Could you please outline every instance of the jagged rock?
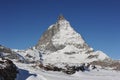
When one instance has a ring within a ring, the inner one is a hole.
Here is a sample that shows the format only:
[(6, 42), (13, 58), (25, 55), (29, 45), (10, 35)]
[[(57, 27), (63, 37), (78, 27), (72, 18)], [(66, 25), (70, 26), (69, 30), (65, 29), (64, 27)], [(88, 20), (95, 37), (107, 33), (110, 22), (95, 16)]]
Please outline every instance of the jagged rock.
[(60, 68), (59, 68), (53, 65), (45, 65), (47, 66), (43, 66), (43, 70), (44, 69), (48, 71), (62, 71), (64, 69)]
[[(47, 30), (43, 35), (42, 37), (41, 35), (41, 37), (37, 45), (36, 44), (37, 49), (41, 49), (42, 50), (43, 49), (52, 51), (56, 51), (57, 50), (54, 45), (53, 45), (51, 40), (54, 35), (59, 31), (59, 27), (53, 25), (53, 27)], [(45, 45), (47, 46), (44, 46)]]
[[(41, 37), (38, 42), (37, 45), (32, 48), (28, 49), (19, 53), (21, 54), (19, 55), (24, 54), (23, 56), (26, 60), (26, 61), (30, 63), (33, 62), (39, 61), (40, 63), (44, 64), (42, 65), (40, 65), (40, 67), (44, 67), (47, 70), (61, 70), (56, 64), (60, 65), (61, 63), (64, 67), (66, 63), (67, 64), (74, 64), (73, 66), (77, 64), (93, 62), (93, 61), (97, 61), (101, 60), (101, 61), (107, 58), (109, 58), (106, 54), (101, 51), (94, 51), (94, 49), (89, 46), (80, 34), (75, 31), (71, 26), (69, 22), (69, 21), (66, 20), (63, 15), (60, 15), (57, 22), (49, 27)], [(66, 69), (69, 70), (68, 73), (74, 73), (70, 71), (74, 71), (73, 69), (75, 69), (79, 70), (84, 71), (84, 68), (88, 68), (86, 67), (83, 68), (81, 65), (81, 67), (75, 66), (75, 68)], [(40, 57), (40, 52), (42, 56), (42, 58)], [(45, 64), (48, 67), (43, 66)], [(41, 62), (40, 60), (41, 60), (43, 61)]]
[(94, 65), (88, 64), (90, 63), (82, 63), (84, 64), (73, 66), (69, 66), (71, 65), (66, 64), (63, 68), (49, 64), (48, 65), (44, 65), (40, 64), (39, 67), (47, 71), (60, 71), (70, 75), (75, 73), (76, 71), (80, 71), (84, 72), (85, 71), (89, 71), (93, 69), (94, 69), (98, 68)]
[(62, 15), (61, 14), (58, 18), (58, 22), (60, 20), (65, 20), (64, 16)]
[(11, 49), (9, 48), (3, 47), (5, 46), (0, 45), (0, 52), (8, 53), (12, 53)]
[(6, 59), (8, 60), (0, 61), (0, 80), (15, 80), (15, 79), (17, 76), (18, 70), (14, 63), (10, 60)]
[(90, 50), (92, 49), (86, 44), (81, 35), (76, 32), (71, 26), (69, 22), (65, 19), (63, 15), (60, 15), (58, 18), (58, 19), (57, 23), (50, 26), (47, 31), (46, 30), (44, 34), (43, 34), (38, 42), (38, 45), (37, 43), (36, 48), (39, 50), (46, 51), (50, 51), (54, 52), (62, 49), (66, 47), (66, 45), (72, 45), (79, 49), (87, 50), (85, 51), (88, 52), (92, 51), (91, 52), (94, 50)]
[(97, 55), (89, 55), (88, 57), (89, 59), (96, 58), (99, 56)]
[(94, 61), (90, 63), (93, 65), (98, 65), (105, 69), (107, 68), (105, 67), (109, 68), (113, 68), (111, 69), (120, 71), (120, 62), (115, 60), (107, 59), (106, 60), (100, 61)]
[(16, 59), (18, 59), (19, 58), (16, 52), (13, 51), (9, 48), (5, 47), (1, 45), (0, 46), (0, 57), (3, 58)]
[(24, 52), (21, 52), (22, 54), (25, 53), (23, 57), (25, 58), (27, 62), (31, 62), (33, 63), (37, 61), (40, 61), (40, 56), (39, 54), (41, 53), (43, 58), (42, 63), (45, 64), (49, 64), (53, 65), (57, 63), (57, 64), (66, 63), (83, 63), (90, 62), (94, 61), (103, 60), (110, 57), (106, 55), (101, 51), (94, 51), (94, 49), (89, 46), (80, 34), (75, 31), (70, 24), (69, 21), (66, 20), (63, 15), (60, 15), (58, 18), (57, 22), (49, 27), (43, 34), (39, 40), (37, 44), (37, 45), (32, 48), (28, 49)]

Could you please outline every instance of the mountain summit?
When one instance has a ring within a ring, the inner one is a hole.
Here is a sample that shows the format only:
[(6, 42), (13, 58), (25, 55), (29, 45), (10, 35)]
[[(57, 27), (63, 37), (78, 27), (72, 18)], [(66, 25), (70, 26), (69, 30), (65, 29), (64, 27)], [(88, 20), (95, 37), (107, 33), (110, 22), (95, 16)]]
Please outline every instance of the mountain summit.
[[(96, 51), (87, 44), (80, 34), (75, 31), (71, 26), (69, 22), (63, 17), (65, 16), (60, 15), (58, 18), (57, 22), (49, 27), (41, 37), (36, 46), (33, 47), (26, 50), (20, 50), (7, 48), (1, 45), (0, 46), (0, 80), (2, 79), (7, 80), (14, 80), (14, 78), (17, 80), (40, 80), (38, 79), (45, 80), (49, 80), (47, 79), (56, 80), (78, 80), (81, 76), (78, 75), (80, 74), (84, 74), (80, 72), (95, 70), (93, 71), (95, 74), (95, 77), (96, 77), (96, 73), (99, 70), (103, 69), (109, 70), (109, 73), (111, 73), (110, 69), (119, 70), (120, 70), (120, 61), (115, 61), (109, 58), (106, 54), (101, 51)], [(61, 72), (63, 72), (67, 74), (72, 74), (73, 78), (67, 75), (62, 74), (62, 76), (60, 76), (61, 74)], [(92, 79), (105, 79), (103, 78), (97, 77)], [(87, 80), (86, 75), (83, 75), (85, 80), (86, 79)], [(60, 71), (58, 72), (53, 72), (55, 71)], [(90, 75), (90, 80), (91, 78), (91, 73)], [(60, 78), (63, 76), (65, 78)], [(19, 69), (16, 67), (17, 65), (18, 67)], [(11, 74), (9, 74), (9, 70)], [(16, 65), (15, 67), (14, 62)], [(18, 74), (18, 69), (19, 71), (19, 73)], [(99, 72), (98, 76), (100, 74)], [(103, 71), (102, 74), (104, 73)], [(28, 75), (23, 75), (26, 74)], [(57, 73), (57, 78), (56, 76)], [(10, 76), (5, 76), (8, 75)]]
[(91, 48), (86, 44), (81, 35), (74, 30), (71, 26), (69, 22), (70, 21), (68, 21), (64, 18), (65, 17), (61, 15), (58, 17), (58, 21), (54, 24), (49, 27), (47, 31), (45, 31), (45, 32), (41, 37), (37, 45), (36, 44), (36, 48), (40, 50), (45, 51), (55, 52), (55, 51), (63, 49), (67, 46), (74, 46), (74, 47), (82, 50), (86, 50), (86, 52), (91, 51), (93, 51), (92, 48)]
[(64, 16), (63, 15), (59, 15), (61, 16), (58, 16), (58, 21), (61, 20), (65, 20)]
[(65, 17), (61, 15), (58, 17), (58, 21), (54, 24), (49, 27), (44, 33), (41, 37), (36, 46), (35, 45), (35, 49), (41, 52), (42, 53), (44, 53), (43, 58), (44, 63), (54, 64), (65, 63), (79, 63), (90, 62), (95, 61), (104, 60), (108, 58), (109, 58), (106, 54), (101, 51), (95, 51), (89, 46), (88, 45), (79, 33), (76, 32), (71, 26), (69, 22), (70, 21), (68, 21), (64, 18)]

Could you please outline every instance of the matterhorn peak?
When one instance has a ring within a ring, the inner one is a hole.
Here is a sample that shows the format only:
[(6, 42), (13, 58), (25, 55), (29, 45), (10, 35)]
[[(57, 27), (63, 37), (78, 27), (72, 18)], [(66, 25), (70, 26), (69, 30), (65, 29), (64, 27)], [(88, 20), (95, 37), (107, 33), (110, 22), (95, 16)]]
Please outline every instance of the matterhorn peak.
[(58, 21), (63, 20), (65, 20), (64, 16), (62, 14), (58, 16)]
[(60, 27), (60, 25), (63, 29), (63, 27), (66, 28), (68, 27), (72, 29), (70, 25), (69, 21), (66, 20), (63, 15), (59, 15), (58, 18), (58, 20), (56, 24), (57, 25)]
[[(24, 56), (27, 58), (31, 61), (33, 60), (37, 60), (41, 59), (40, 53), (42, 55), (43, 63), (45, 64), (49, 64), (49, 63), (53, 65), (55, 64), (59, 64), (58, 65), (62, 63), (69, 64), (87, 63), (95, 61), (98, 61), (108, 59), (109, 57), (102, 52), (100, 51), (94, 51), (94, 49), (89, 46), (88, 45), (79, 33), (77, 33), (66, 19), (61, 15), (58, 17), (58, 21), (53, 24), (49, 27), (48, 28), (43, 34), (35, 47), (31, 49), (26, 50), (25, 53), (28, 56)], [(33, 57), (29, 59), (29, 55), (33, 56)]]
[(69, 21), (66, 20), (63, 15), (61, 15), (58, 17), (58, 21), (54, 24), (49, 27), (41, 37), (37, 45), (36, 46), (37, 49), (41, 50), (47, 52), (45, 51), (49, 52), (47, 51), (52, 52), (50, 51), (54, 52), (58, 50), (64, 49), (65, 47), (71, 45), (69, 46), (73, 46), (77, 48), (82, 50), (86, 50), (87, 53), (91, 48), (86, 44), (81, 35), (74, 30), (71, 26), (69, 22)]

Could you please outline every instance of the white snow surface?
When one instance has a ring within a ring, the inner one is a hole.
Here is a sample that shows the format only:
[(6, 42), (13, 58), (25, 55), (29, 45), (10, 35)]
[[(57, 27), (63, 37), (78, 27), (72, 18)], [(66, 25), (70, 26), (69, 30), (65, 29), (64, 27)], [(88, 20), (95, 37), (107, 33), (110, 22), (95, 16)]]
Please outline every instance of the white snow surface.
[(119, 71), (107, 70), (99, 69), (99, 71), (96, 70), (83, 72), (80, 71), (75, 73), (76, 74), (68, 75), (62, 72), (61, 72), (45, 71), (39, 68), (30, 67), (33, 65), (29, 64), (17, 63), (15, 61), (15, 63), (19, 69), (20, 71), (18, 75), (17, 76), (16, 80), (119, 80), (120, 73)]
[[(34, 46), (33, 48), (25, 50), (16, 50), (18, 49), (14, 50), (12, 50), (18, 53), (21, 57), (21, 58), (26, 59), (28, 59), (30, 61), (35, 61), (40, 60), (39, 53), (40, 52), (36, 49), (35, 48)], [(26, 55), (29, 55), (33, 57), (31, 58), (27, 57)]]
[[(67, 64), (69, 65), (73, 64), (74, 65), (84, 63), (88, 63), (94, 61), (105, 60), (103, 59), (109, 58), (106, 54), (101, 51), (97, 51), (87, 54), (86, 55), (85, 51), (80, 52), (82, 51), (81, 50), (72, 45), (67, 45), (66, 47), (62, 49), (52, 53), (46, 54), (42, 54), (43, 64), (46, 65), (48, 64), (57, 65), (59, 68), (61, 64), (62, 68), (63, 68), (63, 66)], [(19, 55), (23, 56), (25, 60), (26, 59), (30, 61), (40, 61), (40, 54), (38, 50), (34, 48), (33, 49), (29, 49), (25, 51), (21, 51), (21, 53), (19, 50)], [(97, 55), (97, 57), (91, 58), (90, 59), (87, 57), (91, 56), (92, 54), (92, 56)], [(32, 56), (32, 58), (26, 57), (27, 53), (28, 54), (31, 56)]]
[[(55, 37), (54, 35), (52, 39), (53, 45), (56, 45), (54, 46), (59, 45), (73, 44), (83, 44), (84, 42), (84, 41), (81, 36), (81, 35), (76, 32), (71, 26), (69, 22), (66, 20), (60, 20), (55, 24), (58, 25), (59, 23), (59, 30), (60, 30), (56, 35), (55, 33)], [(51, 26), (50, 27), (51, 29)]]
[[(82, 46), (85, 42), (82, 38), (80, 34), (79, 34), (73, 29), (68, 21), (64, 19), (65, 20), (60, 20), (55, 24), (53, 25), (59, 25), (59, 30), (52, 38), (52, 40), (51, 40), (54, 46), (64, 45), (66, 46), (62, 49), (55, 52), (47, 52), (46, 54), (42, 54), (42, 55), (43, 62), (42, 60), (43, 65), (51, 64), (56, 66), (58, 67), (65, 68), (65, 66), (66, 64), (71, 65), (80, 65), (82, 63), (88, 63), (94, 61), (105, 60), (103, 59), (109, 58), (106, 54), (101, 51), (94, 51), (94, 53), (92, 48), (91, 48), (87, 50), (84, 48), (78, 49), (80, 48), (75, 47), (75, 46), (80, 44)], [(103, 70), (98, 71), (82, 72), (76, 72), (76, 73), (72, 75), (68, 75), (62, 72), (45, 71), (39, 68), (35, 68), (31, 67), (31, 64), (17, 63), (15, 61), (15, 64), (19, 67), (20, 71), (20, 72), (16, 80), (119, 80), (120, 72), (111, 71)], [(38, 61), (40, 60), (40, 51), (34, 48), (33, 46), (33, 48), (25, 50), (20, 51), (16, 51), (19, 55), (23, 56), (23, 58), (28, 60), (31, 61)], [(87, 58), (90, 56), (97, 56), (92, 58)], [(50, 29), (54, 26), (52, 25), (47, 29)], [(33, 56), (31, 57), (27, 57), (26, 55)], [(89, 50), (92, 52), (86, 53)], [(42, 53), (42, 50), (41, 52)]]
[(67, 52), (79, 52), (81, 50), (72, 45), (68, 45), (63, 49), (62, 50), (62, 51)]
[[(106, 54), (101, 51), (91, 52), (93, 53), (87, 54), (86, 55), (85, 51), (80, 52), (80, 49), (77, 48), (72, 45), (70, 46), (71, 45), (67, 45), (64, 49), (60, 50), (57, 51), (52, 53), (43, 55), (43, 63), (45, 64), (49, 64), (49, 63), (54, 65), (57, 64), (65, 63), (70, 64), (74, 64), (72, 65), (76, 64), (87, 63), (94, 61), (105, 60), (103, 59), (109, 58)], [(97, 57), (91, 58), (90, 59), (87, 57), (92, 55), (97, 55)]]
[(103, 60), (107, 58), (109, 58), (106, 54), (101, 51), (97, 51), (93, 53), (96, 55), (98, 55), (98, 59), (97, 57), (98, 60)]
[[(57, 64), (55, 63), (59, 64), (64, 63), (70, 64), (74, 64), (85, 63), (99, 60), (103, 60), (109, 57), (104, 53), (100, 51), (93, 52), (93, 48), (92, 48), (88, 46), (87, 45), (83, 39), (82, 36), (73, 29), (70, 24), (66, 19), (60, 19), (62, 20), (57, 20), (59, 21), (55, 24), (51, 25), (48, 29), (48, 30), (55, 26), (59, 28), (58, 32), (52, 36), (52, 39), (50, 38), (52, 42), (52, 43), (55, 47), (56, 48), (61, 47), (59, 46), (64, 46), (63, 48), (54, 52), (47, 50), (43, 46), (43, 50), (42, 48), (39, 50), (44, 51), (40, 53), (46, 53), (42, 55), (43, 60), (43, 64)], [(25, 51), (19, 53), (19, 54), (28, 59), (32, 61), (32, 60), (37, 61), (35, 60), (40, 60), (39, 51), (34, 47), (33, 49), (29, 49)], [(88, 57), (91, 55), (96, 55), (98, 56), (90, 59)], [(26, 57), (27, 53), (28, 54), (33, 57), (32, 58)], [(47, 42), (44, 44), (41, 45), (44, 46), (48, 45), (49, 41), (47, 44)], [(86, 46), (84, 45), (86, 44)]]

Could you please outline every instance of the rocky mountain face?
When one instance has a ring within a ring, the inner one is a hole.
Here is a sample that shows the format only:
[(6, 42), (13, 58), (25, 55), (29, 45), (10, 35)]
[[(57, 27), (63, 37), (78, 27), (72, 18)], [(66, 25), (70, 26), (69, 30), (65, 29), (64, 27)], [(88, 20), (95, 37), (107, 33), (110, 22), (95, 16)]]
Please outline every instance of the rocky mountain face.
[[(31, 48), (30, 48), (26, 50), (12, 50), (9, 48), (0, 45), (0, 59), (2, 60), (0, 64), (0, 80), (15, 80), (12, 78), (15, 78), (17, 73), (16, 67), (14, 67), (15, 65), (10, 61), (8, 59), (19, 62), (25, 63), (29, 63), (35, 64), (35, 66), (39, 67), (45, 70), (59, 71), (64, 72), (68, 74), (72, 74), (76, 72), (77, 71), (83, 71), (87, 70), (88, 71), (92, 69), (95, 69), (96, 67), (95, 65), (101, 66), (103, 68), (109, 67), (116, 70), (120, 70), (120, 63), (119, 61), (115, 61), (110, 58), (104, 53), (101, 51), (96, 51), (86, 43), (86, 42), (79, 33), (78, 33), (73, 29), (68, 21), (61, 15), (58, 18), (57, 22), (49, 27), (44, 33), (41, 37), (37, 44)], [(3, 60), (6, 60), (11, 63), (11, 66), (7, 67), (5, 67), (6, 63), (7, 62)], [(11, 75), (12, 76), (8, 76), (7, 70), (13, 71)], [(4, 73), (3, 73), (2, 72), (3, 68), (5, 72)], [(7, 78), (11, 77), (11, 79), (9, 79)], [(6, 73), (5, 75), (3, 74), (5, 73)], [(5, 79), (6, 77), (7, 79)]]
[(18, 71), (19, 72), (17, 68), (14, 63), (10, 60), (6, 59), (2, 60), (0, 60), (0, 80), (15, 80), (17, 76)]
[(0, 45), (0, 80), (15, 80), (17, 76), (18, 71), (19, 72), (16, 66), (12, 61), (12, 59), (14, 59), (18, 60), (20, 58), (17, 54), (17, 53), (11, 50), (11, 49), (4, 46)]
[(106, 54), (101, 51), (94, 51), (94, 49), (89, 46), (88, 45), (79, 33), (76, 32), (71, 26), (69, 22), (70, 21), (67, 21), (61, 14), (58, 18), (57, 22), (49, 27), (44, 33), (41, 37), (36, 46), (35, 45), (35, 50), (37, 50), (41, 53), (43, 53), (43, 59), (44, 63), (45, 63), (49, 64), (48, 63), (56, 65), (54, 64), (58, 64), (65, 63), (72, 64), (88, 62), (103, 60), (109, 58)]
[(82, 36), (73, 29), (68, 21), (61, 15), (58, 17), (58, 22), (57, 20), (56, 24), (51, 25), (48, 29), (41, 37), (37, 45), (36, 46), (36, 47), (38, 50), (47, 51), (53, 52), (63, 49), (67, 46), (70, 45), (68, 46), (73, 46), (79, 49), (86, 51), (87, 54), (87, 52), (91, 52), (94, 50), (88, 46), (83, 39)]
[(11, 49), (4, 46), (0, 45), (0, 58), (5, 58), (14, 59), (18, 59), (18, 57), (17, 53), (11, 50)]

